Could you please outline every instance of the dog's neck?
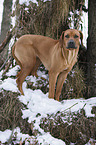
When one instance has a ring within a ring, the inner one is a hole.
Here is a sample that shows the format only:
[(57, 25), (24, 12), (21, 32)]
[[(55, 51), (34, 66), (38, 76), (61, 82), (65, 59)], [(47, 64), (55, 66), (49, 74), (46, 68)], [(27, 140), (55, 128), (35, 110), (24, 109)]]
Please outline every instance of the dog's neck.
[(77, 59), (78, 50), (74, 49), (75, 50), (67, 50), (63, 48), (60, 50), (63, 52), (61, 52), (66, 64), (67, 65), (71, 64), (73, 61), (73, 59)]

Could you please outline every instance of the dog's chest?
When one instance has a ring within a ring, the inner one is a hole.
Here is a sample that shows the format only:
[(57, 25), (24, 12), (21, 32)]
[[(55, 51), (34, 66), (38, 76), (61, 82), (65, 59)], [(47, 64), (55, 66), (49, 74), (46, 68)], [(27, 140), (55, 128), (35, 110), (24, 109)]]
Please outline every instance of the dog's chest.
[(75, 61), (76, 63), (77, 59), (77, 51), (75, 50), (71, 51), (69, 51), (66, 57), (66, 61), (65, 59), (66, 63), (66, 65), (67, 67), (74, 64)]
[(69, 66), (72, 62), (72, 60), (73, 62), (76, 56), (75, 53), (73, 51), (69, 51), (67, 61), (67, 62)]

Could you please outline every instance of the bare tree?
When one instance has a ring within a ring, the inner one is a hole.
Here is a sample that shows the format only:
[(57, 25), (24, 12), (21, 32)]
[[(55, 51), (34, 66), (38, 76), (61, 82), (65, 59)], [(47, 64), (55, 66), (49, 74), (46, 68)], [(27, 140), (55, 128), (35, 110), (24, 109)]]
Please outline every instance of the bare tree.
[[(10, 15), (12, 10), (12, 0), (4, 0), (3, 7), (3, 17), (1, 27), (0, 43), (1, 45), (2, 42), (5, 38), (7, 33), (10, 29), (10, 25), (11, 21)], [(6, 47), (2, 52), (1, 54), (0, 52), (0, 67), (6, 58), (7, 51), (8, 47)]]
[(88, 12), (88, 26), (89, 24), (88, 29), (88, 46), (87, 55), (88, 69), (87, 74), (88, 90), (88, 97), (95, 96), (96, 96), (96, 0), (89, 0), (89, 4), (87, 5), (89, 5)]

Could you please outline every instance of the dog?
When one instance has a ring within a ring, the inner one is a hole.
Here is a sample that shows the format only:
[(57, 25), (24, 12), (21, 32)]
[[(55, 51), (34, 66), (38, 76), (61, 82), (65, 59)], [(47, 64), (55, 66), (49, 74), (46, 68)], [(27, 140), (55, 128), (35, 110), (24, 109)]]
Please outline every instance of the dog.
[[(29, 74), (37, 76), (37, 70), (41, 63), (45, 66), (48, 71), (49, 77), (49, 98), (55, 99), (55, 100), (59, 101), (59, 96), (60, 96), (63, 84), (68, 74), (76, 62), (77, 60), (80, 43), (83, 45), (82, 39), (83, 41), (83, 36), (82, 32), (75, 29), (69, 29), (67, 30), (62, 32), (62, 33), (59, 40), (55, 40), (51, 38), (45, 36), (37, 35), (32, 35), (30, 34), (21, 36), (14, 45), (12, 49), (12, 52), (13, 56), (17, 62), (20, 66), (21, 67), (21, 71), (17, 74), (17, 78), (16, 83), (17, 81), (17, 86), (22, 95), (24, 95), (22, 88), (22, 83), (23, 83), (25, 79)], [(57, 80), (56, 93), (55, 91), (56, 79)], [(58, 81), (57, 79), (58, 76)]]

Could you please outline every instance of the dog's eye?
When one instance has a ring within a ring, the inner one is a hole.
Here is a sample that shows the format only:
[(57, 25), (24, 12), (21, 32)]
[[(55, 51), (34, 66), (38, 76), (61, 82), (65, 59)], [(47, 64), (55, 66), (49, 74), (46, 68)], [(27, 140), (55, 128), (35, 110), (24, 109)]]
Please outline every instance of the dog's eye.
[(67, 35), (65, 35), (66, 38), (70, 38), (69, 37), (68, 33)]
[(74, 38), (78, 38), (79, 36), (75, 34)]

